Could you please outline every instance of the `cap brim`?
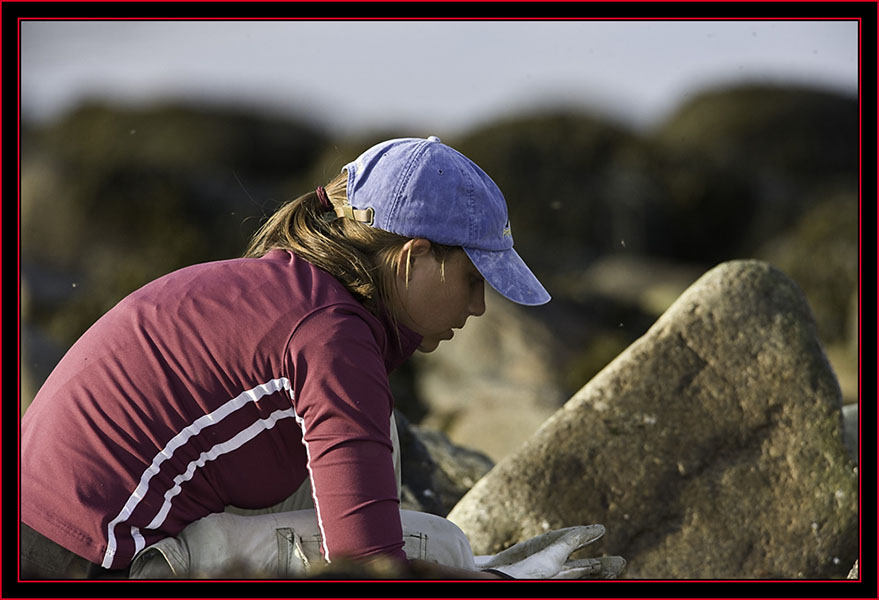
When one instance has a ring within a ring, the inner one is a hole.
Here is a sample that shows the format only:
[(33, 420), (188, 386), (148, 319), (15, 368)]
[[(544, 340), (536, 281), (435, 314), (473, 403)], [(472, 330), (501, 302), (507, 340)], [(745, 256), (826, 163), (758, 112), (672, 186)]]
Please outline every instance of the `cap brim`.
[(516, 303), (524, 305), (533, 306), (545, 304), (551, 299), (550, 295), (514, 249), (498, 251), (491, 251), (479, 250), (465, 247), (464, 250), (474, 265), (492, 287), (503, 296)]

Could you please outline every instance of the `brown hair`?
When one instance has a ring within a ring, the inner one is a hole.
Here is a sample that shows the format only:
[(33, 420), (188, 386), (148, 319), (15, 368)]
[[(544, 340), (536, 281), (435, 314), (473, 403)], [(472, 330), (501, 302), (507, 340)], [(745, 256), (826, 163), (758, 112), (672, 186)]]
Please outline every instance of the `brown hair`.
[[(322, 205), (316, 193), (312, 191), (282, 205), (254, 234), (244, 254), (245, 257), (260, 257), (274, 249), (290, 250), (301, 258), (330, 273), (338, 280), (372, 313), (378, 315), (382, 309), (391, 311), (396, 293), (395, 278), (403, 263), (402, 247), (410, 238), (385, 231), (348, 218), (327, 219), (326, 215), (334, 216), (332, 212)], [(343, 172), (324, 186), (331, 205), (335, 207), (346, 204), (347, 171)], [(459, 248), (431, 243), (432, 253), (443, 265), (448, 254)], [(408, 282), (409, 257), (406, 256), (406, 265)], [(395, 321), (397, 315), (389, 314)]]

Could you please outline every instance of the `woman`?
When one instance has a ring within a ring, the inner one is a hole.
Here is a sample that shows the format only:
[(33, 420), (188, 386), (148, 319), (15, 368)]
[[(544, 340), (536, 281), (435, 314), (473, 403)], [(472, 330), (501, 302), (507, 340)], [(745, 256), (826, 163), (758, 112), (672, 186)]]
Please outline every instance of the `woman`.
[(23, 578), (54, 578), (124, 576), (137, 553), (230, 506), (256, 511), (280, 504), (306, 486), (316, 514), (324, 560), (388, 558), (406, 564), (393, 450), (393, 407), (387, 375), (417, 349), (429, 353), (473, 317), (484, 313), (484, 280), (513, 302), (534, 306), (549, 301), (549, 295), (514, 250), (505, 201), (498, 187), (476, 164), (435, 137), (395, 139), (375, 145), (350, 164), (332, 182), (281, 207), (256, 234), (244, 258), (191, 266), (157, 279), (128, 296), (95, 323), (70, 349), (40, 390), (23, 419), (21, 431), (21, 566)]

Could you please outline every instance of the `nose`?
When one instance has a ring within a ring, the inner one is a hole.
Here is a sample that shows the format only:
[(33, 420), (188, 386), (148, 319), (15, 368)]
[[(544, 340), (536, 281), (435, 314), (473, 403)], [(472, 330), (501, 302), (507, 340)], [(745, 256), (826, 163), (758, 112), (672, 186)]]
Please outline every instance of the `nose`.
[(469, 309), (471, 315), (478, 317), (485, 313), (484, 283), (477, 286), (472, 294)]

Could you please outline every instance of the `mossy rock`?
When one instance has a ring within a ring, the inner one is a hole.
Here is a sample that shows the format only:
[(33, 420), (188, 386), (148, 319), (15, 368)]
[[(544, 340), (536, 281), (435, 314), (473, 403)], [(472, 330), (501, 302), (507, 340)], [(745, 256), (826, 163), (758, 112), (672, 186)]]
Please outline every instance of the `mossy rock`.
[(807, 179), (857, 173), (859, 120), (857, 97), (806, 87), (759, 84), (745, 84), (712, 90), (698, 95), (682, 106), (669, 118), (657, 128), (654, 138), (666, 147), (691, 154), (700, 153), (722, 163), (733, 165), (740, 169), (773, 170), (783, 175)]

